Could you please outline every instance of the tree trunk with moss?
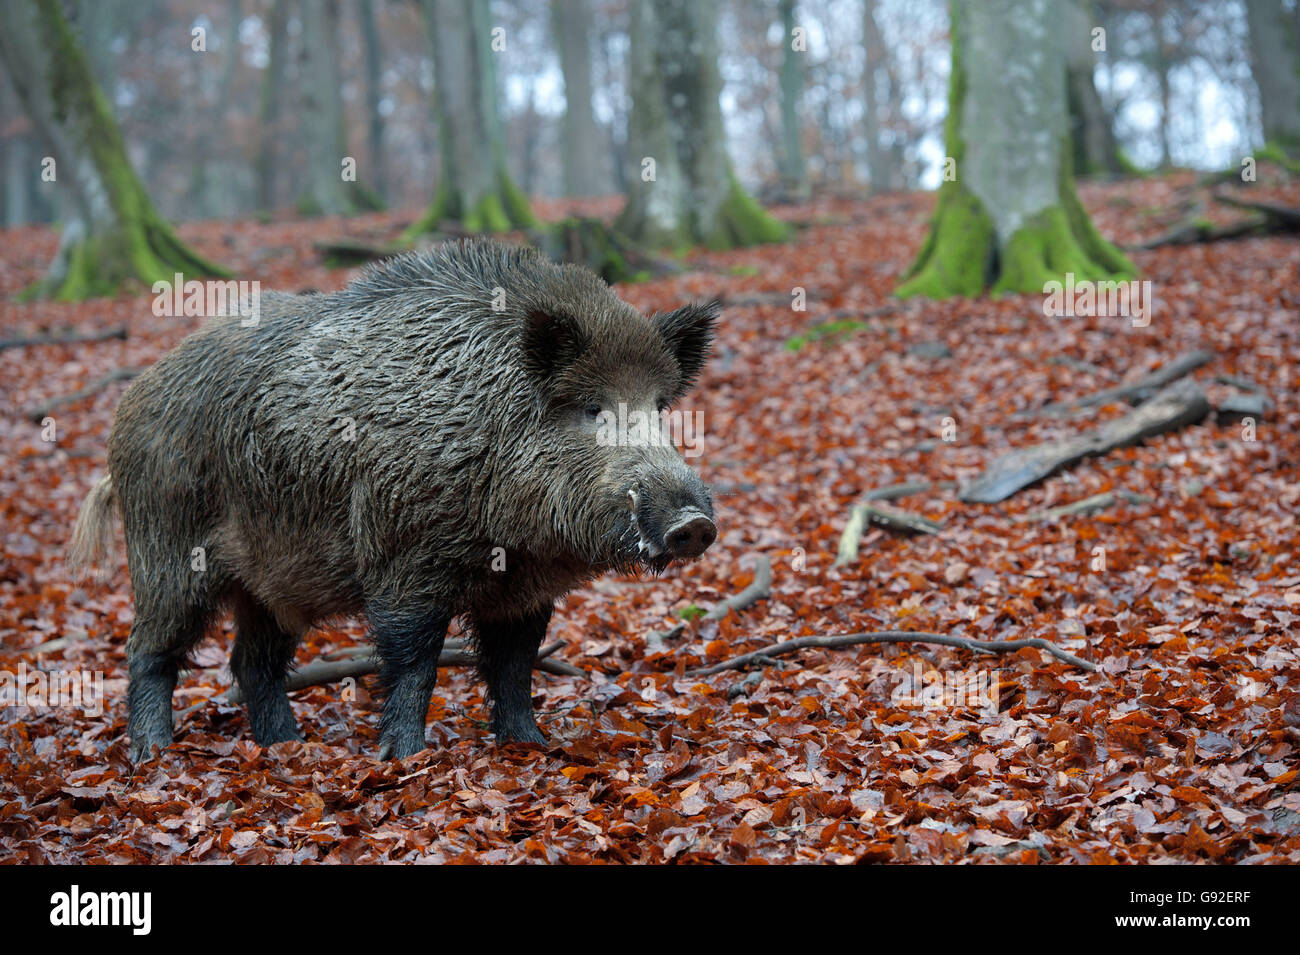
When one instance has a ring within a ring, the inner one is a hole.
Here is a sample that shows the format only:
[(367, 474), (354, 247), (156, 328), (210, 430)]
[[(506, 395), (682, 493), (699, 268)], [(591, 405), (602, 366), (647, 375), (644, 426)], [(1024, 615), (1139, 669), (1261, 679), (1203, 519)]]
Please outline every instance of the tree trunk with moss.
[(1098, 234), (1079, 201), (1073, 183), (1061, 20), (1063, 0), (954, 0), (952, 7), (952, 63), (946, 136), (948, 160), (929, 235), (897, 294), (942, 297), (979, 294), (991, 285), (995, 292), (1042, 292), (1045, 284), (1073, 272), (1076, 281), (1099, 281), (1133, 277), (1136, 271), (1122, 253)]
[(136, 281), (148, 285), (161, 280), (172, 281), (178, 272), (189, 278), (228, 274), (182, 244), (157, 212), (129, 162), (126, 149), (108, 103), (94, 79), (87, 61), (57, 3), (34, 0), (0, 0), (0, 56), (27, 112), (54, 162), (55, 177), (65, 194), (68, 213), (59, 248), (45, 278), (27, 292), (31, 296), (76, 300), (113, 293), (125, 283)]
[(447, 219), (472, 232), (499, 232), (532, 227), (537, 224), (527, 199), (509, 176), (497, 106), (496, 76), (488, 0), (425, 0), (424, 7), (432, 41), (435, 72), (435, 101), (440, 143), (440, 174), (432, 204), (423, 217), (406, 230), (406, 241), (437, 229), (438, 224)]
[(718, 68), (715, 0), (631, 0), (629, 82), (633, 100), (629, 126), (630, 185), (627, 204), (617, 226), (636, 241), (655, 247), (682, 247), (701, 243), (713, 248), (729, 248), (785, 239), (788, 227), (770, 215), (738, 184), (727, 155), (720, 103), (722, 83)]

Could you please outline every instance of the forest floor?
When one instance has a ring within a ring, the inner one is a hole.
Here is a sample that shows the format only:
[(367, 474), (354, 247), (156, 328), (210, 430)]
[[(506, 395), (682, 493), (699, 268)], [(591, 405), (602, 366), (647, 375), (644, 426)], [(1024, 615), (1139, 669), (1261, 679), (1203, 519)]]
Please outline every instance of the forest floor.
[[(0, 305), (0, 337), (57, 329), (129, 329), (126, 339), (0, 350), (0, 669), (103, 671), (103, 714), (75, 708), (0, 707), (0, 861), (726, 861), (1300, 862), (1300, 529), (1300, 240), (1276, 236), (1133, 252), (1158, 304), (1145, 329), (1120, 316), (1044, 317), (1042, 295), (898, 303), (889, 296), (922, 239), (934, 197), (906, 194), (778, 209), (806, 226), (790, 244), (689, 256), (681, 274), (619, 289), (643, 310), (714, 296), (727, 301), (714, 358), (690, 407), (705, 411), (705, 454), (693, 462), (717, 491), (718, 542), (701, 560), (654, 579), (606, 578), (560, 602), (548, 639), (565, 641), (557, 656), (590, 676), (536, 676), (535, 699), (551, 748), (497, 747), (487, 729), (482, 688), (464, 668), (443, 669), (427, 718), (431, 749), (401, 763), (378, 763), (375, 678), (293, 695), (305, 742), (256, 747), (242, 709), (213, 700), (178, 719), (175, 746), (134, 774), (125, 756), (125, 643), (133, 614), (124, 566), (104, 585), (74, 586), (61, 560), (79, 502), (103, 470), (106, 437), (124, 381), (56, 412), (57, 443), (46, 443), (25, 410), (117, 368), (149, 364), (174, 346), (199, 320), (153, 317), (148, 293), (78, 304)], [(1213, 400), (1232, 389), (1215, 376), (1240, 375), (1265, 389), (1274, 407), (1255, 427), (1214, 418), (1078, 464), (996, 505), (964, 504), (948, 484), (891, 505), (943, 522), (939, 534), (909, 536), (869, 527), (854, 562), (832, 566), (850, 508), (867, 491), (910, 479), (962, 483), (1006, 450), (1073, 434), (1130, 410), (1119, 402), (1066, 418), (1021, 414), (1125, 381), (1197, 348), (1216, 353), (1194, 376)], [(181, 237), (268, 289), (340, 288), (356, 271), (325, 269), (311, 242), (334, 233), (393, 237), (407, 214), (347, 220), (183, 224)], [(1032, 648), (995, 656), (920, 644), (806, 650), (768, 660), (758, 669), (693, 678), (688, 669), (793, 637), (891, 629), (924, 630), (980, 639), (1043, 637), (1098, 666), (1091, 674)], [(1195, 176), (1182, 174), (1081, 188), (1100, 231), (1129, 246), (1164, 231), (1189, 207)], [(3, 234), (0, 293), (6, 299), (41, 273), (58, 241), (52, 230), (31, 227)], [(201, 650), (177, 692), (178, 712), (229, 687), (227, 623)], [(771, 597), (713, 623), (693, 619), (662, 645), (647, 636), (745, 587), (761, 554), (773, 565)], [(993, 676), (999, 706), (921, 699), (935, 676)], [(308, 636), (299, 663), (365, 640), (358, 624)], [(1042, 521), (1040, 511), (1114, 490), (1108, 509)], [(1300, 206), (1295, 186), (1278, 186), (1270, 195)], [(806, 289), (807, 311), (791, 310), (793, 288)]]

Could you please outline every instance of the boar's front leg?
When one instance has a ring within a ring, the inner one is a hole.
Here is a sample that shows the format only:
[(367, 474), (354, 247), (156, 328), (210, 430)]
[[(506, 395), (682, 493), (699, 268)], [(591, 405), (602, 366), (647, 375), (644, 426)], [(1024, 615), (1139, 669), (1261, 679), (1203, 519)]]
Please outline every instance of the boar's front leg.
[(451, 616), (439, 607), (393, 611), (377, 605), (367, 607), (367, 616), (372, 628), (372, 636), (380, 662), (380, 677), (388, 692), (380, 722), (380, 759), (405, 758), (425, 748), (425, 718), (437, 675), (437, 664)]
[(547, 739), (537, 726), (534, 718), (531, 696), (532, 674), (537, 652), (544, 638), (553, 609), (548, 606), (542, 610), (515, 619), (485, 619), (481, 614), (474, 615), (474, 630), (479, 672), (486, 683), (492, 703), (491, 727), (499, 742), (513, 741), (546, 743)]

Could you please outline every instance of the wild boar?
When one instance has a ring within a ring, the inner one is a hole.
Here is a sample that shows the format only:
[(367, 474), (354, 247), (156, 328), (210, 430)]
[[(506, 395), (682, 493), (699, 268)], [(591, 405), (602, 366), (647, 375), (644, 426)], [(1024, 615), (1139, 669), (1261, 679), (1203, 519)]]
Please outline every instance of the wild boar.
[(552, 264), (530, 249), (477, 240), (402, 256), (373, 268), (338, 294), (262, 296), (260, 321), (250, 328), (237, 317), (212, 319), (137, 379), (120, 402), (109, 441), (107, 472), (86, 498), (74, 531), (68, 562), (77, 573), (107, 558), (116, 510), (122, 517), (136, 612), (128, 643), (131, 756), (139, 761), (172, 742), (172, 696), (179, 671), (222, 609), (234, 612), (232, 671), (243, 691), (254, 737), (261, 745), (300, 738), (283, 683), (305, 630), (340, 616), (365, 614), (388, 694), (380, 717), (381, 757), (405, 757), (425, 748), (424, 721), (448, 624), (456, 616), (466, 619), (491, 703), (491, 726), (498, 740), (545, 742), (531, 709), (531, 672), (557, 597), (604, 571), (663, 570), (671, 561), (697, 559), (716, 538), (710, 491), (669, 442), (598, 440), (616, 408), (655, 419), (688, 392), (707, 358), (720, 309), (716, 301), (645, 317), (585, 268)]

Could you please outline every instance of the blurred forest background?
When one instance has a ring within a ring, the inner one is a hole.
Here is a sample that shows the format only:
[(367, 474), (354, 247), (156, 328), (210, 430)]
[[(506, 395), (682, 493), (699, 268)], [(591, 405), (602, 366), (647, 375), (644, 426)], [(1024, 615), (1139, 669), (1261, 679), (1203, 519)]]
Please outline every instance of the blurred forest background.
[[(497, 54), (484, 63), (466, 57), (444, 81), (488, 96), (509, 176), (523, 193), (537, 198), (627, 194), (640, 157), (629, 157), (633, 54), (629, 31), (640, 0), (205, 0), (76, 0), (61, 6), (122, 133), (130, 159), (162, 216), (170, 220), (419, 207), (446, 176), (456, 92), (440, 97), (434, 41), (462, 42), (482, 21)], [(936, 186), (941, 180), (951, 64), (948, 3), (938, 0), (721, 0), (699, 6), (715, 23), (721, 111), (734, 170), (741, 183), (765, 203), (818, 191), (845, 195)], [(1113, 174), (1160, 167), (1223, 168), (1267, 140), (1271, 121), (1295, 132), (1296, 3), (1285, 0), (1064, 0), (1060, 31), (1082, 17), (1082, 51), (1093, 26), (1105, 29), (1105, 49), (1071, 69), (1069, 93), (1079, 172)], [(5, 226), (65, 219), (67, 197), (39, 175), (39, 159), (50, 152), (10, 79), (23, 51), (10, 51), (8, 71), (0, 71), (0, 147), (4, 155), (0, 220)], [(339, 189), (338, 155), (355, 157), (358, 189)], [(796, 27), (804, 33), (805, 51), (781, 41)], [(1285, 59), (1292, 76), (1275, 77)]]

